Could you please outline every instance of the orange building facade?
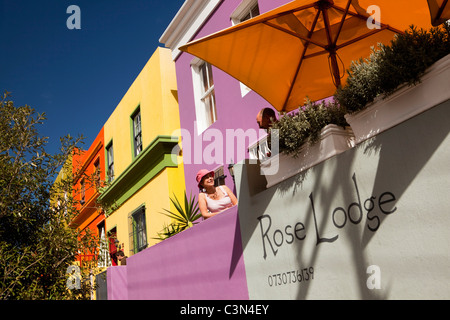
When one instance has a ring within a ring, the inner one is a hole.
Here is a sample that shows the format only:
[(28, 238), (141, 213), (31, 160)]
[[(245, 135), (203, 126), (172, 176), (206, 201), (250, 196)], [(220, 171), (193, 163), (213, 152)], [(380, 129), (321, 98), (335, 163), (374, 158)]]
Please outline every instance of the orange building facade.
[(96, 254), (99, 254), (98, 261), (95, 266), (104, 267), (116, 263), (111, 258), (110, 251), (110, 245), (107, 244), (105, 220), (105, 214), (97, 202), (102, 182), (105, 181), (105, 173), (103, 169), (105, 165), (104, 138), (104, 131), (102, 127), (97, 136), (87, 151), (82, 151), (74, 155), (72, 167), (73, 173), (73, 197), (79, 214), (71, 221), (70, 226), (74, 228), (78, 228), (82, 234), (90, 233), (99, 237), (100, 241), (100, 247), (98, 253), (90, 252), (84, 252), (80, 253), (77, 259), (81, 266), (86, 263), (93, 260)]

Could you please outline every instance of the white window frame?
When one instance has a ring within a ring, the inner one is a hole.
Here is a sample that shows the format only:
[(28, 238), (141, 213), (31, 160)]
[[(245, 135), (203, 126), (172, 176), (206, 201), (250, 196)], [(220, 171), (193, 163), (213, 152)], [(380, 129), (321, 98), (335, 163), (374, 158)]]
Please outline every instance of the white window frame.
[[(260, 6), (259, 5), (257, 0), (243, 0), (233, 12), (230, 17), (230, 19), (232, 23), (232, 25), (236, 25), (244, 21), (241, 20), (246, 16), (246, 15), (250, 13), (252, 8), (256, 5)], [(240, 84), (241, 93), (241, 97), (243, 97), (248, 94), (252, 90), (241, 82), (239, 82)]]
[(257, 0), (243, 0), (233, 12), (230, 17), (231, 20), (233, 25), (239, 24), (239, 23), (243, 22), (242, 20), (247, 14), (251, 12), (251, 9), (256, 5), (260, 6), (259, 5)]
[(216, 101), (215, 96), (213, 99), (214, 103), (213, 110), (212, 114), (210, 114), (208, 106), (205, 102), (206, 99), (212, 95), (215, 95), (214, 84), (214, 80), (212, 85), (205, 91), (203, 87), (203, 80), (201, 72), (201, 67), (208, 62), (206, 62), (196, 57), (191, 63), (191, 67), (193, 80), (194, 93), (197, 129), (197, 133), (200, 134), (204, 131), (217, 120), (217, 112)]

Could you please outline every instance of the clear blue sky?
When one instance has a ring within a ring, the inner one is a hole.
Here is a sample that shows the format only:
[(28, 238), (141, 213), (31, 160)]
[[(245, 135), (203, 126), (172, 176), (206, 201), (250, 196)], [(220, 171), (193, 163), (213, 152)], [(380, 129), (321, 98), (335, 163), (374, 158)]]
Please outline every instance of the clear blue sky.
[[(59, 138), (68, 134), (74, 136), (85, 135), (85, 143), (83, 148), (87, 149), (157, 47), (165, 45), (159, 43), (160, 37), (183, 4), (185, 0), (132, 0), (128, 1), (110, 0), (29, 0), (0, 0), (0, 92), (10, 91), (15, 105), (29, 105), (41, 113), (45, 112), (47, 119), (44, 125), (39, 127), (40, 134), (49, 137), (48, 152), (55, 153), (59, 147)], [(65, 13), (70, 5), (77, 5), (80, 9), (81, 29), (68, 30), (66, 22), (72, 14)]]

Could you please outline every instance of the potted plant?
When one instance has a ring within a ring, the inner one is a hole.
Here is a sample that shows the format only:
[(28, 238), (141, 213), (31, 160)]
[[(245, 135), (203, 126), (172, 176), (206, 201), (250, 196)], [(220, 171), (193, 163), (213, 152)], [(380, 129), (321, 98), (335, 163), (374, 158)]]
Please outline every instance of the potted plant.
[(305, 105), (294, 112), (282, 115), (278, 121), (273, 125), (269, 132), (270, 137), (267, 141), (274, 141), (278, 140), (279, 146), (279, 153), (270, 155), (272, 156), (261, 163), (261, 170), (266, 176), (268, 182), (267, 187), (270, 187), (327, 159), (348, 149), (353, 146), (353, 134), (345, 119), (345, 109), (340, 107), (332, 98), (331, 100), (318, 103), (307, 100)]
[(379, 45), (368, 58), (353, 62), (349, 69), (346, 85), (336, 90), (335, 99), (348, 110), (345, 118), (352, 128), (355, 136), (355, 142), (359, 143), (408, 119), (450, 98), (450, 39), (450, 28), (447, 23), (429, 30), (418, 29), (412, 26), (402, 34), (396, 36), (389, 45)]

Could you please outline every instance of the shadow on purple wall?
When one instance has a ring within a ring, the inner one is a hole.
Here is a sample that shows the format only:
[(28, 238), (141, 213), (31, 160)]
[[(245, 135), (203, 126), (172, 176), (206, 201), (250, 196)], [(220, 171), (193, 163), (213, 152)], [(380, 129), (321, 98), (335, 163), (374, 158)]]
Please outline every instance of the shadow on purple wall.
[(132, 256), (127, 259), (127, 266), (113, 267), (107, 269), (108, 300), (124, 300), (128, 299), (139, 300), (147, 299), (152, 300), (179, 299), (200, 300), (220, 300), (224, 299), (245, 300), (249, 299), (242, 250), (242, 245), (237, 206), (235, 206), (218, 215), (206, 220), (179, 234), (163, 241)]

